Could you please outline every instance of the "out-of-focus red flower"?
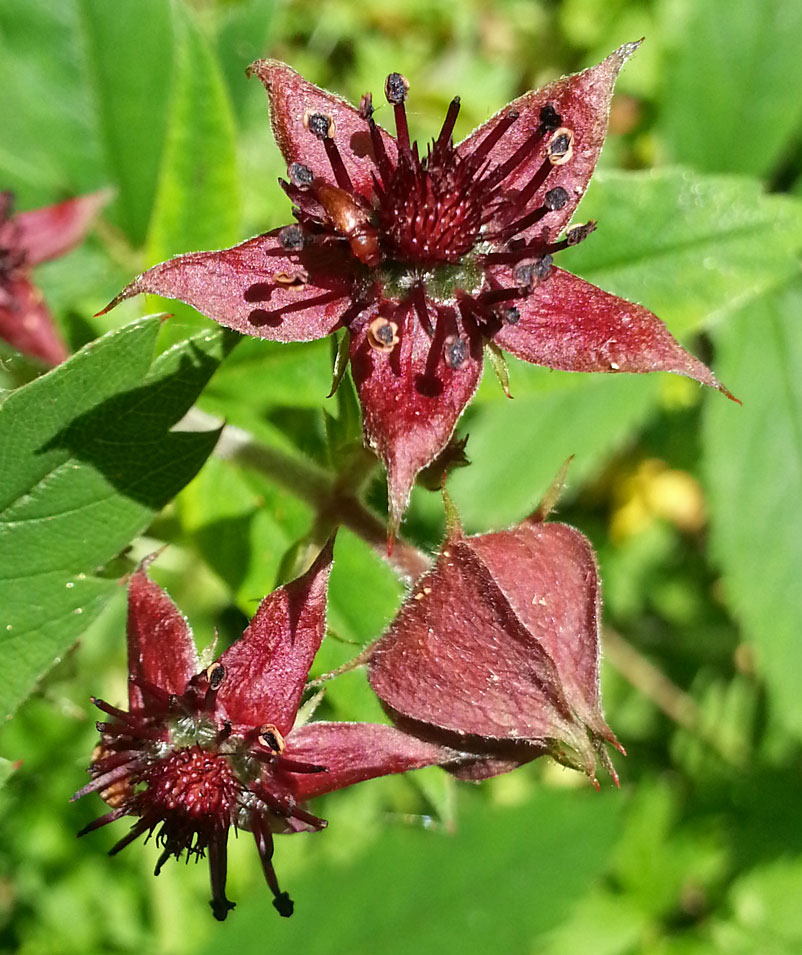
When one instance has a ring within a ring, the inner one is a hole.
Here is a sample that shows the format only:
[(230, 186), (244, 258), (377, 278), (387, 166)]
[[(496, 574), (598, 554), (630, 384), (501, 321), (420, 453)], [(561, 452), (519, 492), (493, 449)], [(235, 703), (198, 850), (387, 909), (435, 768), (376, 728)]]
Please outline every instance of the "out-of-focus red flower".
[(109, 191), (102, 191), (68, 200), (49, 206), (12, 215), (13, 195), (8, 191), (0, 192), (0, 336), (22, 353), (36, 358), (50, 365), (57, 365), (68, 357), (68, 351), (58, 332), (40, 291), (31, 279), (30, 270), (38, 264), (64, 255), (83, 240), (94, 216), (109, 201)]
[(460, 759), (452, 750), (415, 739), (388, 725), (317, 722), (295, 725), (310, 666), (324, 636), (326, 595), (332, 552), (328, 544), (308, 572), (265, 598), (242, 638), (206, 669), (201, 667), (188, 623), (165, 593), (140, 568), (130, 581), (128, 625), (129, 710), (92, 700), (110, 719), (97, 725), (102, 737), (88, 769), (93, 779), (72, 798), (98, 791), (111, 810), (84, 828), (82, 835), (127, 815), (137, 818), (131, 829), (110, 851), (113, 855), (141, 835), (153, 836), (162, 851), (155, 874), (170, 856), (210, 857), (213, 914), (221, 921), (235, 905), (226, 898), (227, 841), (230, 827), (253, 833), (277, 911), (290, 917), (294, 906), (288, 894), (280, 890), (272, 864), (273, 834), (321, 830), (327, 823), (304, 808), (305, 800), (370, 778)]
[(724, 390), (709, 369), (679, 346), (662, 322), (645, 308), (612, 295), (553, 265), (556, 254), (586, 238), (596, 228), (593, 222), (568, 227), (604, 144), (613, 86), (620, 69), (639, 44), (622, 45), (598, 66), (559, 80), (510, 103), (457, 146), (451, 138), (461, 101), (453, 99), (440, 132), (423, 156), (409, 136), (405, 107), (409, 84), (398, 72), (388, 75), (384, 92), (395, 118), (395, 138), (376, 123), (370, 94), (356, 107), (310, 83), (282, 62), (261, 59), (250, 67), (269, 92), (273, 133), (288, 165), (288, 181), (281, 184), (292, 201), (297, 222), (224, 251), (188, 253), (156, 266), (137, 278), (109, 305), (144, 291), (182, 300), (219, 322), (244, 333), (278, 341), (307, 341), (345, 327), (349, 335), (351, 368), (362, 407), (364, 438), (386, 464), (392, 529), (398, 524), (416, 474), (446, 446), (457, 420), (479, 384), (485, 347), (499, 360), (499, 347), (526, 361), (562, 370), (618, 372), (671, 371)]
[(375, 644), (369, 664), (369, 682), (397, 726), (421, 738), (474, 754), (474, 758), (450, 769), (458, 777), (476, 780), (507, 772), (544, 754), (588, 774), (595, 786), (597, 758), (618, 783), (605, 743), (623, 750), (602, 715), (599, 681), (601, 591), (596, 561), (590, 543), (579, 531), (561, 523), (543, 523), (542, 510), (520, 524), (505, 531), (466, 538), (453, 526), (433, 569), (419, 580), (385, 635)]

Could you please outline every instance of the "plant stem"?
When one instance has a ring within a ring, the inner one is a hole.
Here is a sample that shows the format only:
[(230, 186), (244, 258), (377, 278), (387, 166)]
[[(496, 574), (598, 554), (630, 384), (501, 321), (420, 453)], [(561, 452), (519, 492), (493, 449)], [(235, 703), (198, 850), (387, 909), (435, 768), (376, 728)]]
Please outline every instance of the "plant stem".
[[(342, 474), (332, 474), (312, 462), (265, 445), (244, 430), (227, 424), (223, 429), (214, 453), (219, 458), (232, 461), (257, 471), (313, 507), (316, 515), (314, 532), (322, 541), (338, 524), (347, 527), (367, 543), (407, 582), (413, 581), (432, 566), (430, 558), (413, 545), (399, 538), (395, 542), (392, 552), (388, 554), (385, 523), (363, 504), (357, 495), (376, 464), (375, 458), (366, 450), (355, 456), (349, 467)], [(218, 419), (197, 408), (192, 408), (181, 422), (181, 430), (209, 430), (219, 426)]]

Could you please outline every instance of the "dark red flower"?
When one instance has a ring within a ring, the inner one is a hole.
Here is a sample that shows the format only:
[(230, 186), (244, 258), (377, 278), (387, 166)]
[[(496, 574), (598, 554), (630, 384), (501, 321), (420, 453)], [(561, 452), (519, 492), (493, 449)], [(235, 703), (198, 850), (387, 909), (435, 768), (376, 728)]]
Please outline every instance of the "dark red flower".
[(109, 199), (109, 193), (104, 191), (79, 197), (42, 208), (12, 215), (13, 195), (6, 191), (0, 193), (0, 336), (21, 352), (51, 365), (59, 364), (68, 357), (68, 353), (39, 290), (30, 278), (30, 269), (41, 263), (64, 255), (83, 240), (94, 216)]
[(171, 855), (201, 858), (208, 852), (212, 890), (211, 911), (221, 921), (234, 906), (225, 895), (228, 830), (232, 827), (253, 833), (277, 911), (283, 916), (292, 915), (293, 903), (280, 889), (272, 864), (273, 834), (320, 830), (327, 824), (302, 806), (307, 799), (375, 777), (456, 759), (459, 754), (408, 736), (389, 725), (317, 722), (295, 726), (309, 668), (324, 636), (326, 595), (332, 552), (329, 544), (306, 574), (266, 596), (242, 638), (206, 669), (200, 665), (190, 629), (173, 602), (140, 568), (130, 581), (128, 627), (129, 703), (127, 712), (100, 700), (92, 700), (111, 720), (97, 724), (102, 737), (88, 769), (93, 779), (72, 798), (98, 791), (112, 809), (83, 829), (80, 836), (125, 816), (138, 817), (129, 832), (110, 850), (113, 855), (144, 833), (153, 836), (162, 851), (155, 874)]
[(597, 757), (618, 784), (617, 776), (604, 746), (607, 742), (624, 752), (602, 716), (599, 682), (601, 588), (595, 558), (588, 540), (577, 530), (560, 523), (543, 523), (542, 510), (510, 530), (465, 538), (457, 526), (451, 529), (434, 568), (420, 579), (388, 630), (375, 645), (370, 658), (369, 681), (397, 726), (424, 739), (474, 754), (473, 759), (450, 769), (458, 777), (475, 780), (506, 772), (545, 754), (586, 773), (594, 783)]
[(441, 131), (423, 156), (409, 137), (405, 108), (409, 84), (398, 72), (388, 75), (384, 94), (394, 113), (396, 138), (376, 124), (370, 94), (356, 107), (306, 81), (283, 62), (259, 60), (250, 67), (268, 89), (273, 133), (288, 165), (288, 181), (281, 184), (294, 204), (296, 223), (223, 251), (186, 254), (147, 270), (110, 304), (144, 291), (181, 299), (221, 323), (245, 333), (278, 341), (312, 340), (344, 327), (349, 332), (351, 366), (363, 412), (364, 440), (386, 463), (392, 527), (398, 524), (416, 474), (443, 449), (480, 379), (484, 347), (502, 348), (527, 361), (568, 371), (676, 372), (721, 389), (711, 371), (680, 347), (660, 320), (647, 310), (603, 291), (552, 264), (556, 255), (593, 232), (595, 222), (567, 227), (589, 182), (606, 135), (609, 106), (617, 74), (639, 43), (624, 44), (599, 65), (519, 97), (455, 147), (451, 137), (461, 102), (452, 100)]

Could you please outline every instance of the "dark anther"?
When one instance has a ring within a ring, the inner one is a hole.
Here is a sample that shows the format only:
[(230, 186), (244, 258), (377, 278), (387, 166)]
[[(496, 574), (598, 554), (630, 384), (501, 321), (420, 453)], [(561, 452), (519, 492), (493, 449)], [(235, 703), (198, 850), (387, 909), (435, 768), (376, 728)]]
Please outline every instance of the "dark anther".
[(586, 223), (575, 226), (567, 231), (565, 237), (566, 245), (573, 246), (578, 244), (588, 237), (596, 228), (596, 223), (593, 219)]
[(382, 316), (377, 316), (370, 324), (368, 328), (367, 335), (368, 344), (376, 351), (386, 354), (390, 353), (399, 341), (398, 333), (398, 325)]
[(314, 173), (306, 166), (297, 162), (293, 162), (289, 167), (288, 174), (291, 184), (297, 188), (305, 188), (311, 185), (314, 179)]
[(458, 370), (464, 366), (468, 357), (468, 344), (466, 340), (457, 336), (450, 336), (445, 340), (444, 347), (444, 357), (447, 365), (453, 369)]
[(540, 119), (544, 132), (549, 132), (557, 128), (562, 125), (562, 118), (557, 112), (553, 104), (548, 103), (540, 110)]
[(560, 127), (555, 132), (547, 147), (547, 154), (549, 161), (552, 165), (562, 165), (568, 162), (572, 158), (573, 152), (573, 140), (574, 136), (573, 131), (565, 127)]
[(291, 224), (281, 229), (279, 233), (279, 239), (283, 248), (288, 251), (299, 251), (303, 249), (304, 245), (304, 233), (302, 228), (296, 224)]
[(280, 732), (275, 726), (269, 724), (261, 727), (258, 738), (261, 743), (273, 752), (279, 754), (283, 752), (285, 747), (285, 742)]
[(568, 192), (562, 187), (557, 187), (546, 192), (544, 199), (544, 205), (549, 211), (553, 211), (561, 209), (565, 206), (569, 198)]
[(304, 115), (304, 124), (309, 131), (320, 140), (333, 137), (335, 130), (335, 125), (333, 119), (325, 114), (311, 112)]
[(274, 733), (268, 731), (260, 734), (260, 739), (263, 744), (276, 753), (279, 749), (278, 741)]
[(374, 110), (372, 99), (372, 95), (369, 91), (361, 97), (358, 108), (359, 114), (366, 122), (372, 118)]
[(211, 666), (207, 671), (207, 677), (210, 689), (215, 690), (219, 689), (219, 688), (226, 676), (226, 669), (224, 665), (218, 663), (218, 664)]
[(520, 288), (530, 288), (539, 281), (547, 278), (550, 272), (553, 261), (552, 255), (547, 254), (542, 256), (521, 262), (515, 269), (515, 278)]
[(500, 314), (503, 321), (507, 324), (513, 325), (518, 323), (520, 319), (520, 310), (515, 306), (507, 306), (500, 309)]
[(280, 916), (287, 918), (292, 916), (294, 909), (294, 904), (287, 892), (282, 892), (273, 899), (273, 904)]
[(396, 105), (404, 102), (407, 98), (409, 88), (409, 84), (406, 78), (399, 73), (393, 72), (388, 75), (385, 84), (385, 94), (389, 103)]

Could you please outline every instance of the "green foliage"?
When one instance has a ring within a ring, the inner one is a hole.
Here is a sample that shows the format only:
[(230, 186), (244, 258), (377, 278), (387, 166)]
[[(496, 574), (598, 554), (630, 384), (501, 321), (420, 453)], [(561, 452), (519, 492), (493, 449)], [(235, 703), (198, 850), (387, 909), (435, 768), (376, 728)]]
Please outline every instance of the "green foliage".
[(9, 668), (0, 706), (3, 716), (13, 711), (35, 682), (94, 619), (117, 582), (96, 576), (94, 572), (123, 550), (196, 473), (215, 445), (218, 433), (182, 433), (169, 430), (186, 412), (231, 345), (231, 337), (220, 331), (199, 335), (152, 360), (161, 320), (155, 316), (108, 334), (47, 375), (10, 394), (0, 408), (0, 462), (3, 478), (0, 506), (0, 598), (6, 623), (0, 636)]

